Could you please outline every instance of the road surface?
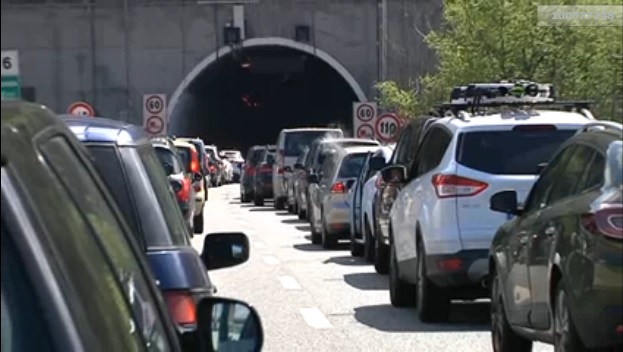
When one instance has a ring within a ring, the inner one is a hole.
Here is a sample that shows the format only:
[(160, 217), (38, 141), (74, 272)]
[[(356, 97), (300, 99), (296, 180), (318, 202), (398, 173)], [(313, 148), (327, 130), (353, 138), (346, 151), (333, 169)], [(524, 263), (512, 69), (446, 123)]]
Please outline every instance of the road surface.
[[(210, 272), (210, 276), (218, 288), (218, 295), (241, 299), (253, 304), (260, 313), (265, 331), (264, 352), (322, 352), (326, 351), (347, 352), (409, 351), (428, 352), (492, 352), (488, 319), (488, 303), (454, 305), (451, 323), (446, 324), (424, 324), (418, 321), (414, 309), (393, 308), (389, 302), (387, 277), (376, 274), (373, 267), (362, 260), (351, 257), (346, 243), (340, 249), (328, 251), (309, 242), (309, 225), (284, 211), (274, 211), (270, 202), (264, 207), (256, 207), (251, 204), (239, 204), (239, 185), (228, 185), (218, 188), (211, 188), (206, 210), (206, 228), (208, 232), (243, 231), (249, 236), (252, 245), (250, 261), (237, 267)], [(198, 251), (202, 248), (203, 236), (195, 236), (192, 243)], [(534, 352), (554, 351), (551, 346), (536, 344)]]

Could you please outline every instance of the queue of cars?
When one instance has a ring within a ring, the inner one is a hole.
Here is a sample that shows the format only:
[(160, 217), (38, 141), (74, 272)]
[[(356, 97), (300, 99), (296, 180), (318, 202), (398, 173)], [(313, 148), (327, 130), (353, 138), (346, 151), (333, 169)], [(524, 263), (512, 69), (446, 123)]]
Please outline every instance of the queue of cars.
[(470, 301), (485, 298), (491, 299), (492, 346), (495, 352), (530, 351), (534, 340), (554, 344), (556, 351), (623, 350), (623, 175), (623, 125), (616, 123), (595, 120), (587, 102), (557, 102), (551, 85), (520, 81), (514, 83), (472, 84), (454, 89), (449, 103), (439, 105), (436, 115), (413, 118), (403, 129), (395, 145), (361, 145), (356, 141), (339, 145), (343, 134), (333, 130), (331, 138), (311, 134), (305, 129), (284, 129), (278, 138), (277, 159), (273, 168), (273, 188), (275, 209), (286, 209), (311, 223), (311, 242), (332, 249), (339, 239), (350, 239), (351, 254), (373, 262), (376, 272), (389, 275), (389, 297), (393, 306), (415, 307), (420, 321), (427, 323), (448, 321), (454, 300)]
[[(97, 118), (60, 117), (40, 105), (20, 102), (3, 102), (1, 116), (2, 150), (2, 351), (214, 351), (233, 350), (260, 351), (264, 340), (261, 321), (256, 311), (245, 302), (214, 296), (215, 287), (209, 278), (208, 271), (244, 263), (249, 257), (249, 240), (243, 233), (219, 233), (205, 235), (203, 251), (199, 255), (190, 245), (190, 232), (170, 182), (181, 180), (185, 177), (180, 156), (156, 152), (155, 143), (171, 152), (171, 145), (162, 141), (151, 141), (140, 128), (117, 121)], [(240, 311), (235, 316), (227, 312)]]

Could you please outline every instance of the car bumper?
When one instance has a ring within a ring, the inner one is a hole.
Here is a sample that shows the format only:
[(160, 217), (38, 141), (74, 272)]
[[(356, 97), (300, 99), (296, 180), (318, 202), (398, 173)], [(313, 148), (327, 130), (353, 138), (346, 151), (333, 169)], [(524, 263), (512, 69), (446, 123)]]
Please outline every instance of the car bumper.
[(464, 250), (451, 254), (441, 254), (427, 255), (425, 259), (427, 272), (430, 280), (438, 286), (443, 287), (468, 288), (472, 288), (477, 296), (484, 295), (488, 295), (488, 278), (489, 274), (488, 261), (488, 250)]
[(323, 219), (327, 232), (331, 234), (345, 234), (345, 238), (350, 238), (350, 207), (346, 201), (341, 197), (337, 199), (329, 199), (325, 204), (324, 208)]

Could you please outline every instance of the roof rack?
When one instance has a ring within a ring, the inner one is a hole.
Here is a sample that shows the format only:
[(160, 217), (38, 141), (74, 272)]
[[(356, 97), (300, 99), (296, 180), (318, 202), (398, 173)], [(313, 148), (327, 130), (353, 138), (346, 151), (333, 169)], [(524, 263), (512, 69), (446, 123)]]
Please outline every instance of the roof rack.
[(577, 131), (576, 135), (579, 134), (589, 132), (606, 130), (607, 131), (616, 132), (619, 134), (623, 134), (623, 125), (615, 122), (609, 121), (596, 121), (587, 124), (583, 126)]

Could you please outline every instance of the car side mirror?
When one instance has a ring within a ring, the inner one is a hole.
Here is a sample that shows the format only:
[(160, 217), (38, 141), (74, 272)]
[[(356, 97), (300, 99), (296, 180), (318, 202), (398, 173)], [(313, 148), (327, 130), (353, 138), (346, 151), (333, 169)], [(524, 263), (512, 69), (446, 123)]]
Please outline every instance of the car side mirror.
[(355, 180), (351, 179), (350, 179), (346, 181), (346, 185), (345, 183), (347, 189), (350, 190), (353, 186), (355, 184)]
[(246, 262), (249, 258), (250, 247), (248, 238), (244, 233), (238, 232), (227, 232), (223, 233), (214, 233), (206, 235), (202, 252), (201, 258), (207, 270), (213, 270), (235, 266)]
[(539, 165), (538, 163), (537, 170), (537, 174), (540, 175), (542, 174), (545, 169), (548, 165), (548, 163), (540, 163)]
[(399, 165), (392, 165), (385, 168), (381, 170), (381, 176), (383, 180), (386, 184), (394, 184), (405, 183), (407, 179), (407, 170), (405, 166)]
[(288, 166), (285, 166), (284, 168), (284, 172), (286, 172), (291, 173), (292, 171), (292, 167)]
[(319, 176), (317, 174), (313, 173), (307, 176), (307, 180), (309, 184), (317, 184), (319, 181)]
[(247, 351), (252, 352), (261, 351), (264, 343), (264, 334), (261, 319), (259, 315), (255, 309), (245, 302), (228, 298), (211, 296), (201, 299), (197, 305), (197, 323), (199, 335), (201, 342), (201, 352), (214, 352)]
[(193, 176), (193, 180), (194, 182), (198, 182), (203, 180), (203, 175), (200, 173), (194, 173)]
[(387, 164), (384, 157), (380, 156), (376, 156), (371, 158), (369, 163), (370, 169), (375, 170), (380, 170), (387, 166)]
[(506, 190), (494, 194), (490, 199), (490, 209), (497, 212), (506, 213), (504, 214), (520, 215), (521, 212), (518, 205), (517, 192), (513, 190)]
[(302, 164), (298, 163), (297, 163), (295, 164), (294, 165), (294, 169), (300, 170), (305, 168), (304, 167)]

